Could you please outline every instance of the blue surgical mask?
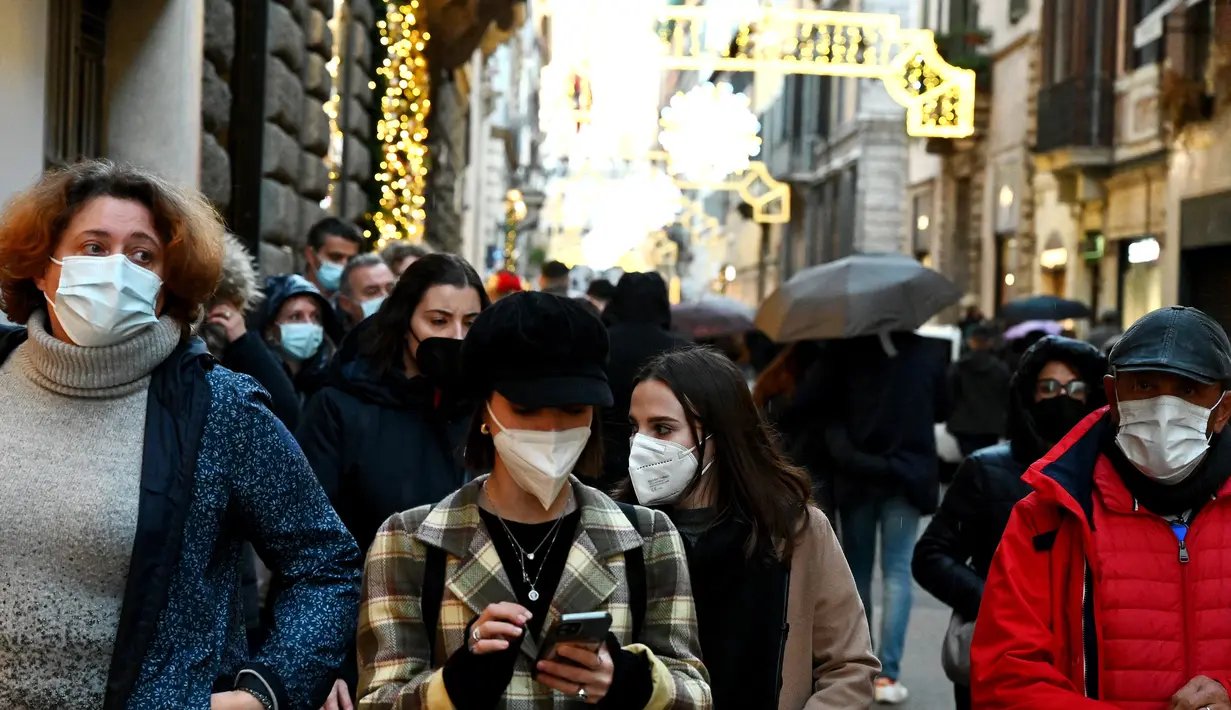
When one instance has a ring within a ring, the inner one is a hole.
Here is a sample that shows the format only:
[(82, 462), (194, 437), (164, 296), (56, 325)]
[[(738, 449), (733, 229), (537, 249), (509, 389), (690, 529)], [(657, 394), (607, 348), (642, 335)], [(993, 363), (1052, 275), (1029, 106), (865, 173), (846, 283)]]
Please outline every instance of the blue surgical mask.
[(339, 288), (342, 275), (344, 270), (344, 265), (326, 261), (322, 261), (320, 266), (317, 270), (316, 277), (320, 286), (329, 291), (335, 291)]
[(360, 303), (362, 312), (365, 319), (369, 318), (376, 314), (386, 299), (383, 295)]
[(296, 361), (304, 361), (315, 355), (323, 342), (324, 331), (322, 325), (307, 323), (287, 323), (280, 325), (281, 337), (281, 349), (287, 357)]

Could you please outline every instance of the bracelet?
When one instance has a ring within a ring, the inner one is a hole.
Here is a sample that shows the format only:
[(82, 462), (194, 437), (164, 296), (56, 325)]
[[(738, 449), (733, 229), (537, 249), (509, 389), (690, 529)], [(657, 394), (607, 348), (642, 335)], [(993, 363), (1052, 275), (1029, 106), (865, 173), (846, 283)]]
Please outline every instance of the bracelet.
[(235, 689), (240, 692), (244, 692), (250, 694), (258, 700), (266, 710), (273, 710), (274, 706), (272, 700), (259, 691), (249, 687), (240, 687)]

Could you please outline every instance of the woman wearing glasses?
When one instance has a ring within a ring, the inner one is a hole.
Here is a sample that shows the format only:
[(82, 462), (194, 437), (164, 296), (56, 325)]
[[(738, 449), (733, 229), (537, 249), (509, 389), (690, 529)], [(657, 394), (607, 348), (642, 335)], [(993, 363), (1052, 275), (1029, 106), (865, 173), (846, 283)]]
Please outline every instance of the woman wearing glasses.
[[(940, 507), (914, 549), (913, 574), (922, 587), (954, 609), (955, 622), (950, 626), (950, 635), (961, 639), (966, 655), (990, 563), (1015, 504), (1033, 490), (1020, 479), (1026, 468), (1045, 454), (1088, 414), (1106, 404), (1102, 383), (1107, 361), (1099, 351), (1085, 342), (1048, 335), (1026, 350), (1011, 385), (1008, 421), (1009, 442), (975, 451), (963, 462)], [(970, 708), (969, 665), (964, 670), (949, 663), (945, 670), (954, 684), (957, 709)]]

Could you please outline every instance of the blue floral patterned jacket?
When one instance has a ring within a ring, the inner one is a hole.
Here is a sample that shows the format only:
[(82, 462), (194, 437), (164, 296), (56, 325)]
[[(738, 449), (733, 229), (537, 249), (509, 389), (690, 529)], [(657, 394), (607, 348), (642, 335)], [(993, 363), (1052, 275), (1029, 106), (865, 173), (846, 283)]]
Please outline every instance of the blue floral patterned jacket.
[[(239, 687), (253, 691), (272, 710), (314, 710), (322, 704), (354, 638), (359, 597), (360, 559), (357, 546), (333, 510), (293, 437), (267, 408), (265, 392), (250, 378), (216, 366), (200, 340), (185, 341), (153, 374), (148, 402), (137, 529), (104, 703), (104, 710), (209, 709), (211, 693)], [(242, 541), (249, 540), (275, 574), (270, 596), (273, 632), (260, 648), (249, 650), (239, 592)], [(24, 330), (0, 328), (0, 363), (25, 338)]]

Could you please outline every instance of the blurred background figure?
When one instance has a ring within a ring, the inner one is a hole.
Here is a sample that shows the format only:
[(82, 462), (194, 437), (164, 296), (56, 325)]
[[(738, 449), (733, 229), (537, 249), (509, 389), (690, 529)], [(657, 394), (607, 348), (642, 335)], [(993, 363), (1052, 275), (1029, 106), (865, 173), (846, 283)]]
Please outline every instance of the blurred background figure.
[(360, 323), (375, 314), (392, 291), (397, 278), (381, 256), (369, 253), (360, 255), (351, 259), (344, 270), (336, 299), (337, 306), (344, 330), (348, 332)]
[(614, 296), (616, 287), (608, 280), (601, 278), (596, 278), (589, 283), (586, 290), (585, 298), (591, 302), (600, 312), (604, 311)]
[(1108, 342), (1122, 334), (1121, 317), (1119, 311), (1110, 308), (1101, 314), (1096, 325), (1091, 329), (1086, 339), (1091, 345), (1105, 352), (1109, 352)]
[(604, 479), (600, 488), (610, 490), (612, 485), (626, 478), (631, 428), (628, 419), (628, 410), (636, 376), (651, 358), (690, 343), (671, 332), (671, 308), (667, 284), (657, 272), (625, 273), (616, 286), (615, 294), (603, 313), (603, 321), (607, 325), (610, 347), (607, 374), (614, 402), (603, 414), (604, 462)]
[(520, 278), (512, 272), (501, 270), (492, 275), (488, 280), (486, 288), (490, 300), (494, 302), (511, 294), (523, 291), (525, 288)]
[(212, 298), (206, 305), (206, 321), (197, 329), (210, 351), (224, 367), (252, 377), (270, 393), (270, 409), (291, 431), (299, 423), (300, 403), (293, 384), (280, 360), (263, 342), (259, 333), (247, 330), (246, 316), (264, 300), (255, 264), (243, 244), (232, 233), (225, 236), (222, 278)]
[(304, 249), (305, 264), (304, 275), (319, 291), (327, 299), (331, 299), (340, 286), (343, 271), (350, 260), (359, 254), (364, 245), (364, 240), (360, 231), (353, 224), (334, 217), (327, 217), (314, 224), (310, 229), (307, 236), (307, 244)]
[(252, 330), (260, 334), (265, 343), (278, 357), (295, 387), (301, 406), (323, 386), (328, 362), (342, 333), (333, 308), (317, 288), (303, 277), (291, 274), (266, 278), (264, 291), (266, 299), (251, 317)]
[(577, 301), (586, 311), (597, 318), (601, 319), (601, 310), (589, 299), (585, 297), (574, 297), (573, 300)]
[[(1020, 478), (1030, 464), (1039, 459), (1089, 413), (1106, 404), (1102, 381), (1107, 361), (1094, 347), (1079, 341), (1047, 335), (1028, 350), (1012, 382), (1007, 409), (1009, 442), (975, 451), (963, 461), (941, 505), (914, 549), (912, 567), (914, 578), (933, 595), (952, 608), (959, 622), (973, 623), (977, 616), (990, 564), (1015, 504), (1033, 490)], [(971, 708), (969, 670), (966, 675), (950, 672), (958, 710)], [(970, 634), (966, 633), (963, 643), (969, 644)]]
[(977, 304), (977, 298), (969, 294), (961, 298), (962, 316), (957, 325), (961, 330), (964, 338), (968, 337), (970, 330), (986, 320), (985, 316)]
[(396, 240), (387, 245), (379, 254), (394, 275), (395, 279), (400, 277), (411, 264), (430, 253), (428, 249), (418, 244), (409, 243), (402, 240)]
[(800, 341), (786, 346), (756, 378), (752, 393), (755, 402), (779, 435), (779, 446), (792, 463), (807, 470), (811, 478), (813, 501), (831, 520), (835, 519), (832, 472), (826, 464), (823, 447), (814, 435), (824, 427), (825, 410), (819, 406), (818, 396), (824, 396), (813, 389), (821, 387), (822, 373), (813, 367), (820, 361), (821, 347), (812, 341)]
[(966, 456), (976, 450), (995, 444), (1004, 436), (1009, 398), (1009, 386), (1012, 374), (1008, 367), (994, 352), (998, 331), (991, 323), (984, 322), (970, 328), (965, 353), (950, 369), (948, 381), (949, 395), (952, 411), (947, 423), (948, 431), (956, 438), (962, 456)]
[(835, 495), (844, 550), (871, 622), (873, 566), (878, 557), (882, 569), (883, 603), (876, 648), (884, 669), (877, 683), (877, 701), (895, 704), (906, 701), (909, 692), (899, 678), (913, 600), (910, 564), (921, 518), (934, 512), (939, 498), (939, 467), (934, 424), (947, 420), (947, 357), (940, 357), (930, 340), (914, 333), (893, 333), (889, 343), (876, 335), (829, 342), (817, 367), (826, 383), (809, 390), (816, 400), (798, 403), (824, 413), (821, 431), (810, 434), (823, 442), (827, 466), (835, 479)]
[(560, 261), (549, 261), (542, 266), (539, 281), (539, 291), (560, 296), (570, 296), (569, 267)]

